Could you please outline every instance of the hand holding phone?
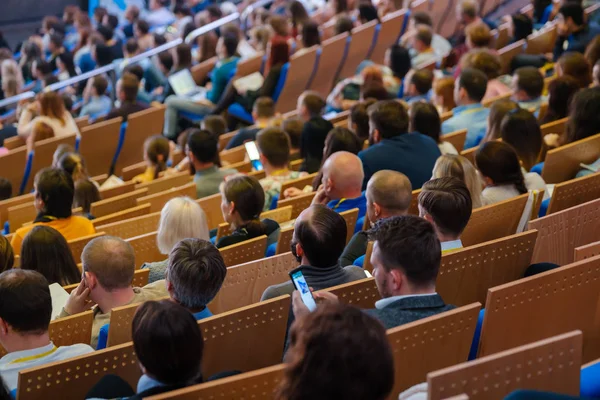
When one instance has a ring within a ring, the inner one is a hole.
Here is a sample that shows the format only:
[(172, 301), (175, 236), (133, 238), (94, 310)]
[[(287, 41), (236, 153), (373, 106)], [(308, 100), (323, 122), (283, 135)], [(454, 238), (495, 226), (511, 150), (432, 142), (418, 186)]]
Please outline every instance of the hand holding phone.
[(309, 311), (313, 312), (316, 308), (316, 303), (311, 292), (309, 287), (300, 269), (296, 269), (292, 271), (291, 270), (290, 275), (291, 279), (295, 287), (298, 291), (304, 304), (305, 304)]

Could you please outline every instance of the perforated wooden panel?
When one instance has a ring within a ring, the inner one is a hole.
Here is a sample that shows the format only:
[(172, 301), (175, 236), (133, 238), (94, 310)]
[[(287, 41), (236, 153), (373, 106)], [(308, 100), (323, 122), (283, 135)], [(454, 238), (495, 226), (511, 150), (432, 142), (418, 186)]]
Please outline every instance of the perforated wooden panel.
[(139, 197), (145, 196), (147, 193), (147, 189), (134, 190), (135, 191), (96, 202), (91, 205), (90, 213), (96, 217), (101, 217), (128, 209), (138, 205), (136, 201)]
[(131, 182), (126, 182), (122, 185), (116, 186), (111, 188), (100, 190), (101, 199), (105, 200), (117, 196), (132, 192), (135, 188), (135, 183)]
[(575, 248), (574, 261), (579, 261), (600, 255), (600, 241)]
[(119, 237), (124, 239), (131, 238), (155, 231), (157, 230), (160, 217), (160, 212), (150, 214), (141, 216), (115, 222), (99, 226), (96, 229), (105, 232), (109, 235)]
[(111, 312), (109, 330), (107, 343), (107, 347), (115, 346), (132, 341), (132, 336), (131, 327), (134, 314), (142, 303), (137, 303), (115, 308)]
[(436, 290), (442, 297), (446, 303), (458, 306), (469, 304), (475, 302), (485, 303), (488, 289), (495, 286), (520, 279), (527, 268), (530, 264), (538, 231), (532, 230), (523, 233), (514, 235), (444, 254), (436, 283)]
[(477, 322), (477, 318), (481, 305), (477, 303), (456, 309), (391, 329), (387, 331), (389, 341), (392, 347), (395, 369), (394, 387), (389, 399), (398, 399), (398, 394), (414, 385), (425, 381), (427, 373), (435, 370), (466, 361)]
[(266, 249), (267, 237), (264, 235), (259, 237), (219, 249), (224, 260), (225, 265), (229, 267), (245, 263), (263, 258), (265, 255)]
[(600, 198), (600, 173), (596, 173), (590, 175), (568, 181), (555, 186), (548, 208), (547, 215)]
[(118, 222), (135, 218), (148, 215), (150, 211), (150, 204), (145, 204), (143, 205), (124, 210), (120, 212), (112, 214), (107, 215), (107, 216), (95, 219), (92, 222), (97, 231), (99, 226), (111, 224), (115, 222)]
[(348, 243), (354, 234), (355, 228), (357, 223), (359, 210), (360, 209), (356, 208), (349, 210), (339, 213), (344, 219), (347, 229), (347, 234), (346, 243)]
[(294, 227), (292, 226), (287, 228), (282, 229), (279, 236), (276, 249), (276, 254), (282, 254), (290, 251), (290, 247), (293, 236), (294, 231)]
[(125, 240), (130, 243), (135, 252), (136, 264), (140, 266), (144, 263), (162, 261), (169, 257), (163, 254), (159, 251), (156, 239), (157, 232), (153, 232), (131, 238)]
[(76, 264), (81, 263), (81, 255), (84, 248), (90, 241), (96, 238), (101, 236), (105, 236), (107, 234), (104, 232), (99, 232), (92, 235), (85, 236), (74, 240), (68, 241), (68, 245), (74, 260)]
[(136, 387), (137, 383), (141, 374), (135, 354), (132, 343), (128, 343), (117, 347), (98, 351), (85, 355), (21, 371), (19, 375), (17, 400), (43, 400), (60, 398), (62, 400), (81, 400), (99, 379), (108, 374), (116, 374), (126, 380), (132, 387)]
[(519, 389), (539, 390), (575, 396), (579, 396), (579, 378), (581, 362), (581, 354), (582, 336), (580, 332), (576, 331), (536, 342), (477, 360), (451, 367), (428, 374), (427, 378), (429, 394), (428, 398), (432, 400), (440, 400), (456, 394), (466, 393), (471, 400), (501, 399), (513, 391)]
[(366, 278), (322, 290), (330, 292), (336, 295), (341, 302), (353, 305), (359, 308), (366, 309), (371, 309), (375, 308), (375, 302), (381, 299), (381, 295), (379, 294), (374, 278)]
[(220, 223), (225, 222), (220, 207), (222, 199), (221, 195), (218, 192), (217, 194), (210, 196), (205, 197), (197, 200), (196, 201), (201, 207), (205, 213), (207, 218), (207, 222), (209, 229), (217, 228)]
[(528, 198), (528, 193), (508, 200), (483, 207), (474, 210), (468, 223), (461, 237), (464, 246), (469, 246), (515, 234), (521, 217)]
[(210, 376), (216, 373), (228, 370), (237, 370), (246, 372), (280, 363), (283, 355), (284, 339), (290, 307), (290, 296), (286, 295), (270, 300), (238, 309), (199, 321), (205, 343), (203, 358), (203, 376)]
[(196, 198), (196, 185), (193, 181), (189, 183), (179, 187), (168, 189), (164, 191), (150, 195), (146, 195), (137, 199), (137, 205), (147, 204), (151, 204), (150, 213), (161, 211), (165, 204), (170, 200), (176, 197), (185, 196), (192, 198)]
[(136, 189), (148, 188), (148, 195), (155, 194), (169, 189), (182, 186), (187, 184), (191, 182), (194, 178), (187, 172), (183, 172), (178, 174), (165, 176), (149, 182), (136, 185)]
[(599, 321), (595, 321), (600, 295), (600, 257), (595, 257), (527, 278), (490, 289), (488, 294), (479, 350), (479, 356), (484, 356), (555, 335), (577, 329), (582, 331), (584, 336), (583, 355), (584, 362), (600, 357), (600, 330), (598, 326)]
[(211, 301), (208, 307), (213, 314), (218, 314), (238, 308), (246, 306), (259, 302), (264, 290), (269, 286), (282, 283), (289, 280), (288, 272), (297, 267), (298, 263), (290, 251), (287, 253), (242, 264), (228, 268), (226, 277), (224, 282), (216, 297)]
[(599, 199), (531, 221), (527, 224), (529, 229), (537, 229), (539, 233), (534, 252), (532, 263), (551, 262), (560, 265), (565, 265), (573, 261), (574, 248), (600, 240), (600, 204)]
[(279, 385), (282, 379), (284, 370), (284, 365), (280, 364), (275, 366), (261, 369), (227, 378), (217, 380), (160, 395), (149, 397), (148, 400), (164, 400), (168, 399), (189, 400), (212, 400), (216, 399), (227, 400), (249, 399), (258, 400), (273, 400), (274, 392)]
[(313, 192), (303, 195), (302, 195), (288, 199), (278, 201), (277, 209), (279, 208), (291, 205), (293, 208), (292, 215), (292, 219), (296, 219), (302, 211), (310, 206), (313, 199), (317, 192)]
[[(292, 180), (287, 181), (282, 183), (280, 192), (283, 194), (286, 189), (293, 187), (297, 188), (301, 190), (308, 186), (312, 186), (312, 183), (317, 173), (313, 173), (304, 177)], [(280, 194), (280, 199), (284, 200), (283, 199), (283, 195)]]

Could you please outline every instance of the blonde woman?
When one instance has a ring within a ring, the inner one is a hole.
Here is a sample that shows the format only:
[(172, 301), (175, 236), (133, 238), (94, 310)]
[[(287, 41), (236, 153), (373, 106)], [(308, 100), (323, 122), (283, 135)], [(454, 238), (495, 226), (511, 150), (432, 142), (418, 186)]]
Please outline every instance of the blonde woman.
[[(161, 212), (157, 235), (157, 243), (159, 251), (163, 254), (168, 255), (177, 243), (184, 239), (193, 238), (209, 240), (209, 232), (206, 215), (200, 206), (189, 197), (176, 197), (166, 203)], [(144, 263), (141, 268), (146, 268), (150, 269), (149, 283), (151, 283), (165, 278), (165, 273), (168, 263), (168, 259), (158, 262)]]
[(477, 171), (471, 162), (463, 156), (446, 154), (439, 157), (434, 166), (432, 178), (438, 178), (451, 176), (462, 180), (466, 185), (471, 195), (473, 209), (480, 208), (483, 204), (483, 200), (482, 196), (483, 184)]
[(24, 85), (24, 81), (21, 69), (15, 60), (8, 59), (1, 62), (0, 75), (2, 78), (2, 89), (4, 93), (5, 99), (14, 96), (20, 93)]

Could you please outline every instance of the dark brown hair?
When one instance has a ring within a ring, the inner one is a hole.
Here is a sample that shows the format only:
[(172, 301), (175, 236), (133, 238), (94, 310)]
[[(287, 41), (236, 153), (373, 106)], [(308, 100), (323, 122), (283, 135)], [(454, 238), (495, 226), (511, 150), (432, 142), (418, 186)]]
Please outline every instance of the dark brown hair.
[(472, 202), (469, 190), (463, 181), (454, 177), (442, 177), (425, 182), (418, 197), (419, 205), (432, 217), (437, 228), (441, 233), (457, 237), (463, 232), (470, 218), (472, 211)]
[(139, 88), (139, 81), (137, 77), (133, 74), (129, 72), (124, 72), (121, 78), (121, 83), (120, 87), (124, 94), (125, 100), (131, 102), (135, 102), (136, 100)]
[(81, 207), (84, 214), (89, 214), (91, 209), (91, 204), (101, 200), (100, 192), (94, 183), (89, 179), (80, 179), (75, 182), (75, 191), (74, 195), (73, 208)]
[(480, 146), (475, 154), (475, 159), (476, 165), (483, 176), (490, 178), (495, 185), (514, 185), (520, 194), (528, 193), (525, 185), (524, 178), (517, 154), (513, 147), (506, 143), (497, 141), (490, 141)]
[(594, 135), (600, 132), (600, 113), (598, 109), (598, 104), (600, 104), (600, 88), (587, 88), (579, 91), (574, 96), (570, 106), (569, 120), (567, 124), (566, 133), (562, 136), (560, 141), (562, 145), (574, 142)]
[(269, 162), (273, 167), (285, 168), (288, 164), (290, 156), (290, 140), (287, 134), (279, 128), (275, 127), (265, 128), (258, 133), (256, 137), (256, 143), (258, 148), (262, 154)]
[(567, 52), (560, 57), (557, 62), (562, 70), (563, 75), (567, 75), (573, 77), (579, 84), (580, 88), (587, 88), (592, 82), (592, 67), (589, 62), (584, 56), (583, 54), (576, 52)]
[(0, 235), (0, 272), (2, 272), (13, 268), (14, 260), (14, 252), (9, 240), (3, 235)]
[(536, 118), (530, 111), (518, 108), (507, 113), (503, 119), (500, 128), (502, 140), (512, 146), (516, 151), (520, 161), (523, 163), (523, 167), (528, 171), (537, 163), (542, 147), (542, 136), (540, 126)]
[(236, 227), (236, 229), (244, 228), (250, 236), (255, 237), (265, 234), (266, 230), (266, 226), (260, 219), (260, 215), (263, 209), (265, 201), (265, 195), (264, 190), (256, 178), (250, 176), (238, 175), (230, 178), (222, 184), (222, 195), (228, 203), (234, 202), (235, 206), (235, 210), (239, 215), (244, 224), (243, 226)]

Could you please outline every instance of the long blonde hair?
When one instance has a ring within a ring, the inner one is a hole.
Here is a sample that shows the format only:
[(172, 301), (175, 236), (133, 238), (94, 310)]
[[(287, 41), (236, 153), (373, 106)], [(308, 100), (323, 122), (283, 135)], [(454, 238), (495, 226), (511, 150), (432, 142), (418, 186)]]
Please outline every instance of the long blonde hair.
[(198, 204), (188, 197), (177, 197), (168, 201), (162, 209), (157, 235), (157, 243), (159, 251), (163, 254), (169, 254), (173, 247), (180, 241), (187, 238), (193, 238), (209, 240), (209, 233), (206, 215), (202, 209)]
[(451, 176), (462, 180), (468, 188), (471, 195), (473, 209), (479, 208), (483, 205), (482, 194), (483, 185), (477, 171), (471, 162), (463, 156), (446, 154), (439, 157), (436, 162), (433, 171), (433, 178), (438, 178)]
[(11, 97), (16, 95), (20, 93), (24, 85), (24, 81), (21, 69), (15, 60), (9, 59), (2, 61), (1, 66), (0, 76), (2, 76), (2, 89), (5, 93), (5, 97)]

